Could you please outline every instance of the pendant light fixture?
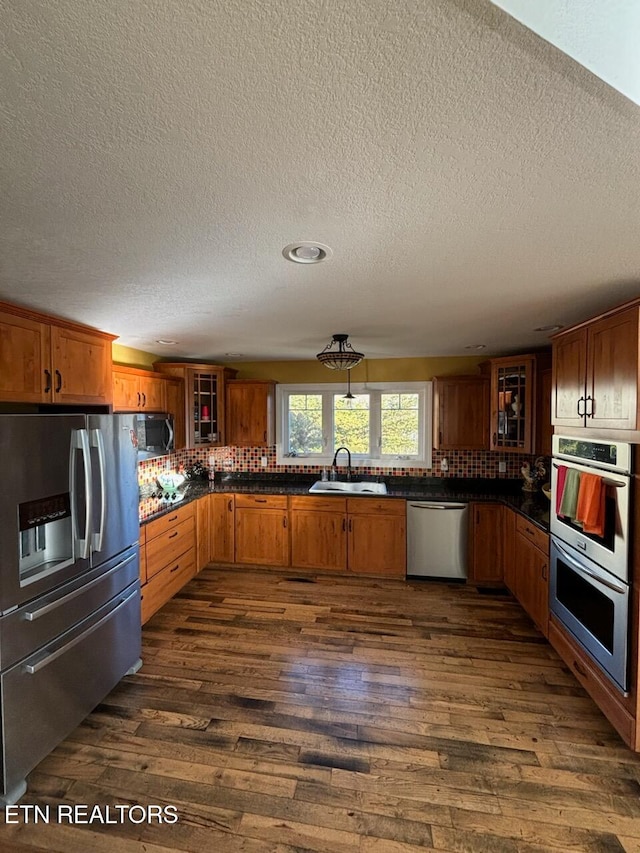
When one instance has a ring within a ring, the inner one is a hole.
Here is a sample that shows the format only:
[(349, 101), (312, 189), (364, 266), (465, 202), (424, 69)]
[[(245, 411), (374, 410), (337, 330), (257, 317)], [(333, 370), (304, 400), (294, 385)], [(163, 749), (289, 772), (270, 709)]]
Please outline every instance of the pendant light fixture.
[(354, 350), (350, 343), (348, 343), (348, 335), (343, 333), (333, 334), (332, 340), (316, 357), (323, 365), (331, 369), (338, 370), (350, 370), (358, 364), (364, 359), (364, 354)]
[(348, 407), (351, 408), (353, 404), (352, 402), (356, 397), (351, 393), (351, 389), (350, 378), (351, 375), (349, 371), (347, 371), (348, 386), (347, 390), (347, 394), (342, 397), (348, 401)]

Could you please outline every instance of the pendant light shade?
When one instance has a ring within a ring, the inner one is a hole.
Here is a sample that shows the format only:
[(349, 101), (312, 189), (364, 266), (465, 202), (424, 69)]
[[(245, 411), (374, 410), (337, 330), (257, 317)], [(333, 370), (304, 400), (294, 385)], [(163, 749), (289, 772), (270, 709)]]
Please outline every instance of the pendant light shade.
[(338, 370), (349, 370), (361, 362), (364, 358), (364, 354), (354, 350), (348, 340), (348, 334), (337, 333), (333, 335), (332, 341), (321, 352), (317, 354), (316, 358), (328, 368)]

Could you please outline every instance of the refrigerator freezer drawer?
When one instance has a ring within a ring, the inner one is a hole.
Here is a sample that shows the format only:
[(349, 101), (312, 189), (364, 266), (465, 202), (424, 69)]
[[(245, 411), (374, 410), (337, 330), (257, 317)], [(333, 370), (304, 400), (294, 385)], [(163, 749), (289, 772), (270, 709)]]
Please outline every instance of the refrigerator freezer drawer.
[(140, 657), (140, 603), (139, 586), (137, 580), (117, 598), (50, 644), (2, 674), (0, 682), (3, 726), (2, 757), (4, 792), (17, 789), (28, 773), (72, 731), (107, 695)]
[(103, 566), (88, 572), (81, 578), (76, 579), (0, 618), (0, 670), (4, 671), (14, 664), (53, 640), (74, 625), (88, 617), (124, 590), (138, 578), (138, 550), (136, 546)]

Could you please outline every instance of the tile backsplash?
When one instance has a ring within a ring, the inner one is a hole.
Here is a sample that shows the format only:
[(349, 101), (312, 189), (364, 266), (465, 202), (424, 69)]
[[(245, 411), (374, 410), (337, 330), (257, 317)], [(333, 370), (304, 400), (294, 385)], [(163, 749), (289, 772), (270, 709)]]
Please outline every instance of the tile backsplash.
[[(230, 447), (182, 449), (168, 456), (151, 459), (138, 463), (139, 483), (142, 487), (154, 482), (157, 475), (163, 471), (199, 462), (209, 467), (212, 459), (216, 471), (234, 472), (320, 474), (324, 465), (276, 465), (276, 447), (266, 447)], [(520, 469), (524, 461), (531, 461), (532, 457), (513, 454), (504, 454), (485, 451), (441, 451), (433, 450), (432, 468), (354, 467), (355, 472), (359, 475), (376, 476), (409, 476), (487, 478), (517, 478), (521, 476)], [(448, 471), (442, 473), (440, 463), (445, 457), (448, 462)], [(498, 469), (500, 461), (505, 462), (506, 472), (500, 473)], [(263, 466), (260, 459), (267, 456), (267, 465)]]

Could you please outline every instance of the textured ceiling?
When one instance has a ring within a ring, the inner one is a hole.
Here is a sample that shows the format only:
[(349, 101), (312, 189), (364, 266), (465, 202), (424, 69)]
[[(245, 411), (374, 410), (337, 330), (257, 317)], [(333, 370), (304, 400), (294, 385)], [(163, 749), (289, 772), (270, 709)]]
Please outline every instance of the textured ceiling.
[[(170, 355), (223, 359), (229, 351), (250, 359), (311, 358), (335, 332), (344, 331), (368, 357), (468, 354), (463, 347), (482, 342), (494, 353), (543, 345), (547, 336), (532, 331), (537, 325), (574, 322), (640, 293), (640, 108), (486, 0), (348, 0), (139, 0), (131, 4), (76, 0), (0, 0), (0, 298), (76, 319), (118, 334), (122, 344)], [(302, 266), (285, 261), (280, 250), (294, 240), (316, 240), (331, 246), (334, 256), (323, 264)], [(157, 338), (176, 338), (181, 344), (163, 351)]]

